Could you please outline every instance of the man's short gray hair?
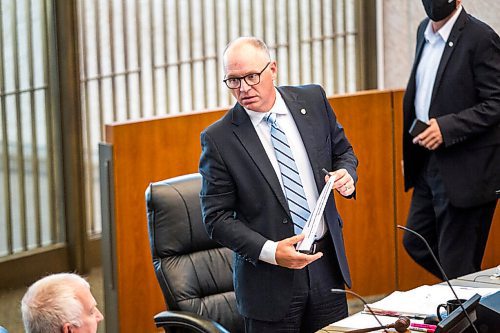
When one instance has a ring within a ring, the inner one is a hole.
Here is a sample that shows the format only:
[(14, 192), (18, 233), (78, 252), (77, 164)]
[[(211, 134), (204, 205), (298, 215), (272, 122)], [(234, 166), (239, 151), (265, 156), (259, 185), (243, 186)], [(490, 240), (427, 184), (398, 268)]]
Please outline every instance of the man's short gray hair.
[(71, 273), (59, 273), (44, 277), (31, 285), (23, 297), (21, 303), (22, 316), (25, 329), (27, 333), (60, 333), (64, 324), (69, 323), (77, 327), (82, 325), (81, 318), (83, 311), (82, 304), (75, 294), (75, 285), (80, 285), (90, 289), (89, 283), (79, 275)]
[(252, 36), (248, 36), (246, 37), (239, 37), (235, 39), (228, 43), (224, 50), (223, 54), (225, 59), (225, 55), (228, 49), (235, 44), (247, 44), (251, 45), (256, 48), (259, 49), (265, 53), (269, 59), (270, 60), (271, 59), (269, 50), (267, 46), (264, 41), (259, 38)]

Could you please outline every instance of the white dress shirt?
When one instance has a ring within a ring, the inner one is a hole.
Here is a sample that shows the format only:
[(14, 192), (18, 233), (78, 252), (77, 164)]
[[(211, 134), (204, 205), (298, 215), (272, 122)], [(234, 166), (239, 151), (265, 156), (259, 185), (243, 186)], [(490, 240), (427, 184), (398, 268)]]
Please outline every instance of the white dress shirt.
[[(461, 4), (455, 14), (436, 32), (433, 31), (432, 22), (429, 21), (424, 34), (425, 42), (417, 69), (416, 76), (416, 93), (414, 105), (415, 107), (416, 118), (428, 123), (429, 119), (429, 111), (434, 84), (439, 64), (448, 39), (452, 29), (462, 9)], [(454, 44), (448, 44), (450, 48)]]
[[(267, 112), (257, 112), (245, 109), (254, 127), (279, 180), (284, 193), (284, 189), (280, 170), (271, 139), (270, 126), (264, 118), (270, 113), (277, 113), (276, 120), (279, 126), (285, 133), (298, 169), (310, 211), (314, 209), (319, 196), (310, 162), (305, 148), (299, 132), (293, 118), (288, 109), (280, 93), (276, 89), (276, 99), (272, 108)], [(266, 262), (276, 265), (275, 254), (278, 242), (267, 240), (260, 254), (259, 259)], [(318, 238), (322, 237), (326, 231), (326, 226), (323, 219), (318, 232)]]

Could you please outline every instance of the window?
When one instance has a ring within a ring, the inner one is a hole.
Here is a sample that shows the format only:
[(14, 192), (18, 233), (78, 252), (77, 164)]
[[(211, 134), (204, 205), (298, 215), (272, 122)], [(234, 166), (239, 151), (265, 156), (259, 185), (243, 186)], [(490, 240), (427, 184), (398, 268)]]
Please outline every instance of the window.
[(37, 0), (27, 1), (6, 0), (0, 2), (0, 177), (0, 257), (64, 242), (63, 206), (55, 203), (62, 201), (61, 145), (57, 122), (57, 104), (54, 100), (57, 95), (57, 82), (53, 74), (55, 70), (55, 47), (53, 13), (54, 9), (50, 1)]

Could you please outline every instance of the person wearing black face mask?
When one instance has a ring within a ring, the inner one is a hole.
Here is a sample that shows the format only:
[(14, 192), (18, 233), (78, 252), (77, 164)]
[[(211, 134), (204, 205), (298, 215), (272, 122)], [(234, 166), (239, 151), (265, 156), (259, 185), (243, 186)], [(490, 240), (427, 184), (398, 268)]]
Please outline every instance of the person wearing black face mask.
[[(461, 4), (462, 0), (422, 0), (428, 18), (422, 21), (417, 30), (416, 56), (403, 101), (404, 118), (403, 149), (405, 190), (414, 189), (406, 227), (421, 233), (429, 242), (449, 278), (452, 278), (480, 270), (489, 231), (497, 202), (495, 190), (500, 189), (500, 38), (492, 28), (467, 13)], [(420, 265), (436, 276), (443, 278), (421, 241), (406, 232), (402, 242), (410, 256)], [(408, 133), (415, 118), (427, 123), (428, 127), (420, 133)]]
[(457, 9), (457, 1), (455, 0), (447, 1), (449, 0), (422, 0), (425, 10), (427, 15), (432, 21), (437, 22), (445, 19)]

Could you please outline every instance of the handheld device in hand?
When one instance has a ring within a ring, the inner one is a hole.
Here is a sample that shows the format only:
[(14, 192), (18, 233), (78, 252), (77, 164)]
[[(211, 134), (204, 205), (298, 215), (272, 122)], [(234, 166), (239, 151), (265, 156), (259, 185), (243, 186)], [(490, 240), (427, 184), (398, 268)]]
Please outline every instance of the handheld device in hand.
[(418, 119), (415, 119), (412, 124), (409, 130), (410, 136), (411, 134), (413, 138), (414, 137), (418, 135), (422, 132), (430, 125)]

